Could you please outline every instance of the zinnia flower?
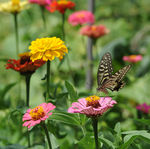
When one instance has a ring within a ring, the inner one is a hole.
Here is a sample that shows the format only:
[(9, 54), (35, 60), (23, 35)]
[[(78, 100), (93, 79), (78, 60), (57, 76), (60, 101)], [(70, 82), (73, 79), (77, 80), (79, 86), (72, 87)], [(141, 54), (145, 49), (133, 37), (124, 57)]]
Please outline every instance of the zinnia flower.
[(92, 26), (86, 25), (88, 26), (85, 26), (80, 29), (80, 33), (83, 35), (96, 39), (97, 38), (99, 38), (109, 33), (109, 30), (103, 25), (90, 25)]
[(105, 112), (112, 107), (114, 107), (112, 106), (118, 102), (115, 101), (111, 99), (113, 98), (109, 97), (99, 97), (94, 95), (92, 96), (88, 96), (90, 97), (78, 99), (78, 102), (76, 102), (72, 103), (72, 105), (68, 110), (69, 113), (77, 113), (84, 114), (89, 117), (97, 116), (101, 116)]
[(27, 8), (26, 5), (27, 7), (28, 2), (26, 0), (21, 2), (19, 1), (21, 0), (11, 0), (11, 1), (3, 3), (0, 3), (0, 11), (3, 12), (14, 13), (18, 13), (23, 10)]
[(20, 72), (21, 75), (31, 74), (35, 72), (35, 70), (42, 66), (42, 65), (46, 63), (42, 60), (37, 60), (33, 62), (30, 60), (30, 58), (29, 53), (24, 53), (19, 55), (20, 57), (21, 58), (17, 60), (13, 59), (8, 60), (8, 63), (6, 65), (6, 69), (12, 69), (16, 71)]
[(31, 3), (37, 4), (43, 6), (50, 5), (52, 1), (53, 0), (29, 0), (30, 4)]
[(150, 113), (150, 105), (145, 104), (147, 103), (142, 103), (144, 104), (141, 104), (137, 106), (136, 105), (136, 109), (145, 113), (148, 114)]
[(143, 56), (142, 58), (142, 55), (132, 55), (128, 56), (124, 56), (123, 59), (123, 60), (128, 62), (135, 63), (142, 60)]
[(62, 59), (66, 52), (67, 54), (68, 52), (68, 50), (66, 46), (65, 46), (63, 41), (59, 38), (54, 37), (50, 38), (46, 37), (48, 38), (44, 38), (36, 39), (36, 40), (31, 42), (31, 46), (29, 46), (31, 56), (31, 60), (34, 61), (40, 59), (44, 60), (42, 61), (46, 61), (50, 60), (50, 61), (54, 60), (55, 57), (59, 57), (57, 58)]
[(74, 26), (78, 25), (82, 25), (88, 23), (93, 24), (95, 20), (94, 17), (94, 15), (89, 11), (81, 10), (83, 11), (78, 11), (70, 15), (68, 20), (70, 24)]
[(64, 14), (67, 9), (73, 9), (75, 7), (75, 3), (71, 1), (67, 0), (57, 0), (59, 1), (54, 0), (53, 1), (50, 5), (46, 7), (50, 12), (53, 12), (57, 10), (61, 13)]
[(52, 115), (52, 112), (49, 112), (57, 107), (50, 103), (43, 103), (38, 106), (32, 109), (28, 109), (24, 115), (23, 114), (23, 119), (21, 120), (25, 121), (23, 125), (24, 126), (29, 128), (38, 124), (42, 122), (40, 121), (44, 121), (48, 118), (49, 118), (50, 115)]

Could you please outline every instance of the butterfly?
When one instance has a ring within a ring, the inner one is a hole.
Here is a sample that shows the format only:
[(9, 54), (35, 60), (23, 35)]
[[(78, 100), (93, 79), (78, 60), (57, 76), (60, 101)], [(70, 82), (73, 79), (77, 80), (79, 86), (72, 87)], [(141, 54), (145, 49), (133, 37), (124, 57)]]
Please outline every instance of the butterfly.
[(118, 71), (116, 73), (112, 74), (113, 73), (112, 60), (111, 55), (108, 51), (107, 53), (105, 53), (101, 60), (98, 68), (97, 77), (97, 82), (98, 86), (97, 90), (106, 93), (104, 94), (108, 94), (107, 88), (108, 89), (110, 89), (112, 91), (117, 91), (122, 88), (124, 87), (125, 83), (126, 82), (122, 81), (127, 72), (130, 70), (131, 66), (132, 65), (128, 65), (122, 68)]

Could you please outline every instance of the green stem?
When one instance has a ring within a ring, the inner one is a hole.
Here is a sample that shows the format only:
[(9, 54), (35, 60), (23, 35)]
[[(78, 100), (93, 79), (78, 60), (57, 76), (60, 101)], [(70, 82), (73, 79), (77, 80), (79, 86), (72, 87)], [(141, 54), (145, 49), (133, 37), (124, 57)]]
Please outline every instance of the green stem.
[(52, 149), (52, 147), (51, 143), (50, 138), (47, 127), (44, 121), (43, 123), (42, 121), (41, 126), (43, 129), (44, 129), (48, 143), (49, 147), (49, 149)]
[(95, 149), (101, 149), (99, 148), (98, 137), (98, 118), (92, 118), (92, 124), (94, 133), (95, 143)]
[(30, 138), (30, 133), (27, 129), (27, 134), (28, 144), (28, 148), (31, 147)]
[[(31, 74), (27, 74), (25, 77), (26, 81), (26, 106), (29, 107), (29, 103), (30, 91), (30, 86)], [(28, 147), (31, 147), (30, 138), (30, 133), (27, 129), (27, 135), (28, 143)]]
[(50, 78), (50, 61), (48, 59), (47, 64), (47, 76), (46, 74), (47, 78), (47, 87), (46, 100), (47, 101), (49, 97), (49, 92)]
[(44, 29), (46, 29), (46, 25), (45, 12), (45, 7), (41, 6), (40, 5), (42, 18), (43, 21)]
[(18, 58), (19, 52), (19, 40), (18, 27), (17, 14), (17, 13), (12, 14), (14, 15), (14, 21), (15, 27), (15, 31), (16, 45), (16, 54)]
[(26, 76), (26, 106), (29, 107), (29, 103), (30, 89), (30, 84), (31, 74), (27, 75)]
[(63, 38), (62, 38), (65, 42), (65, 14), (62, 14), (62, 34)]

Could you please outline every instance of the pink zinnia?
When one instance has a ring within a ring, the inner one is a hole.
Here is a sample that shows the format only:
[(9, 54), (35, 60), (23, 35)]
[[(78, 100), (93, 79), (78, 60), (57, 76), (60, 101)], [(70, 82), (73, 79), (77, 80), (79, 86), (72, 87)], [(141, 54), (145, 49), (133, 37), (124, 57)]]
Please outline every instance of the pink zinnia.
[(30, 3), (34, 3), (42, 6), (49, 5), (51, 4), (52, 0), (29, 0)]
[(25, 121), (23, 125), (24, 126), (30, 128), (32, 126), (34, 126), (38, 124), (42, 121), (45, 121), (51, 114), (52, 116), (52, 112), (49, 112), (52, 110), (56, 108), (57, 107), (50, 103), (43, 103), (38, 106), (32, 109), (28, 109), (27, 111), (23, 116), (23, 121)]
[(85, 26), (80, 29), (80, 33), (83, 35), (93, 38), (99, 38), (109, 33), (109, 30), (103, 25), (90, 25), (92, 26), (88, 25), (86, 26)]
[(111, 99), (113, 98), (109, 97), (99, 97), (94, 95), (92, 96), (88, 96), (90, 97), (78, 99), (78, 102), (76, 102), (72, 103), (72, 105), (68, 110), (69, 113), (77, 113), (84, 114), (89, 117), (95, 116), (99, 116), (103, 115), (104, 111), (105, 112), (112, 107), (114, 107), (112, 106), (118, 102), (115, 101)]
[(135, 63), (142, 60), (143, 56), (142, 58), (142, 55), (132, 55), (128, 56), (124, 56), (123, 59), (123, 60), (128, 62)]
[(82, 25), (88, 23), (93, 24), (95, 20), (94, 17), (93, 13), (92, 13), (89, 11), (81, 10), (83, 11), (78, 11), (70, 15), (68, 20), (70, 24), (74, 26), (78, 25)]
[(136, 105), (136, 109), (138, 109), (138, 110), (143, 112), (147, 114), (149, 114), (150, 112), (150, 105), (147, 105), (146, 103), (142, 103), (144, 104), (141, 104), (137, 106)]

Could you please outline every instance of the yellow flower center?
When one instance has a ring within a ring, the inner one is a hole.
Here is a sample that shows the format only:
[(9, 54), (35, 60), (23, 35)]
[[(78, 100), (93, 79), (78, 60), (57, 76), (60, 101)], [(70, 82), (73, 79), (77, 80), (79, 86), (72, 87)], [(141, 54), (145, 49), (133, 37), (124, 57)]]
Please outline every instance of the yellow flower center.
[(88, 106), (92, 106), (92, 107), (96, 108), (100, 107), (99, 101), (100, 99), (101, 98), (95, 95), (91, 96), (90, 96), (86, 98), (85, 98), (87, 102), (87, 106), (86, 104), (87, 108)]
[(29, 52), (25, 52), (18, 55), (20, 57), (26, 56), (30, 56), (30, 53)]
[(58, 3), (59, 4), (65, 5), (69, 3), (68, 2), (67, 0), (59, 0)]
[(94, 31), (97, 29), (96, 26), (92, 26), (91, 29)]
[(14, 5), (19, 5), (20, 4), (20, 0), (11, 0), (13, 6)]
[(81, 13), (76, 16), (79, 18), (84, 18), (85, 16), (85, 14)]
[(45, 114), (44, 110), (42, 106), (38, 106), (34, 108), (30, 111), (30, 116), (31, 116), (33, 120), (38, 120), (43, 117), (45, 116)]
[(128, 57), (130, 57), (130, 59), (135, 59), (136, 57), (136, 55), (132, 55)]

